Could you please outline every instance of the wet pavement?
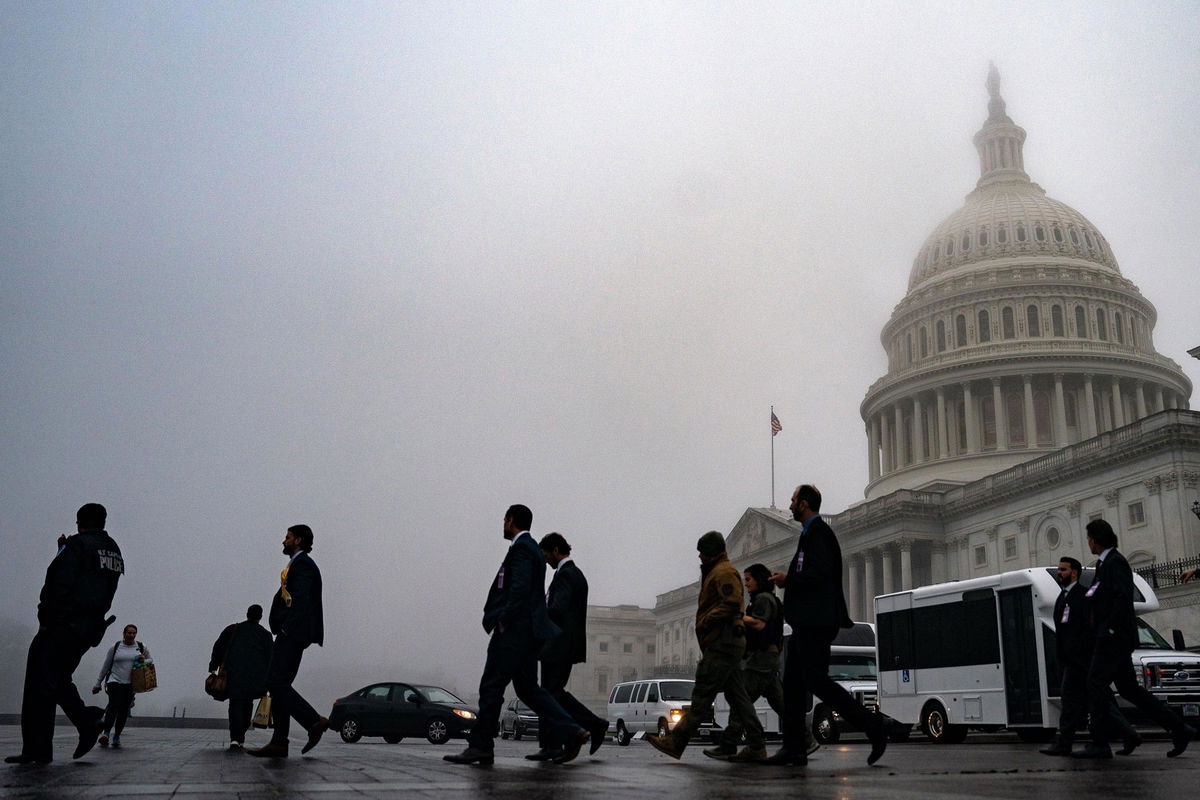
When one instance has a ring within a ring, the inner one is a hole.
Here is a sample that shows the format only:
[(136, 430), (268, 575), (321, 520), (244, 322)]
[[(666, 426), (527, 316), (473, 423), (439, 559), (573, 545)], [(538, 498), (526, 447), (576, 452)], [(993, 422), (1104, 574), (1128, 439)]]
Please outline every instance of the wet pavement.
[[(460, 740), (438, 747), (416, 739), (389, 746), (376, 738), (346, 745), (332, 732), (307, 756), (299, 756), (300, 739), (293, 740), (292, 758), (269, 762), (226, 751), (223, 731), (210, 729), (127, 728), (122, 750), (96, 749), (79, 761), (69, 759), (75, 736), (60, 725), (54, 763), (43, 766), (0, 766), (0, 797), (27, 798), (269, 798), (446, 798), (503, 796), (507, 798), (699, 797), (704, 796), (851, 798), (994, 798), (1070, 796), (1164, 798), (1191, 796), (1200, 778), (1200, 741), (1179, 759), (1166, 759), (1167, 741), (1149, 741), (1132, 756), (1105, 762), (1088, 762), (1042, 756), (1034, 746), (1001, 736), (973, 738), (962, 745), (934, 745), (921, 741), (891, 745), (879, 765), (866, 766), (867, 746), (859, 743), (823, 747), (806, 768), (773, 768), (722, 763), (702, 756), (702, 745), (689, 748), (682, 762), (675, 762), (639, 740), (624, 748), (608, 742), (591, 758), (586, 753), (564, 766), (528, 762), (522, 757), (536, 749), (535, 741), (497, 741), (494, 767), (461, 767), (444, 762), (441, 757), (464, 747)], [(19, 751), (19, 728), (0, 725), (0, 751), (7, 755)], [(265, 732), (252, 733), (250, 746), (266, 743)]]

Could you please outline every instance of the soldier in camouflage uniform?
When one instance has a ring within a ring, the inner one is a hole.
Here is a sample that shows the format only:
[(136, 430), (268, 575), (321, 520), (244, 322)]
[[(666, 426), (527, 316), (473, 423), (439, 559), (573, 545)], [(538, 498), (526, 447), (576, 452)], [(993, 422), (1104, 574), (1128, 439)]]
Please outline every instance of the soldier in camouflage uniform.
[(697, 544), (702, 574), (695, 628), (697, 639), (701, 649), (690, 706), (672, 731), (664, 736), (650, 735), (645, 737), (655, 748), (679, 760), (690, 739), (710, 713), (717, 693), (724, 693), (730, 705), (730, 720), (736, 720), (745, 732), (747, 747), (727, 759), (733, 761), (753, 761), (766, 756), (763, 730), (745, 689), (742, 662), (746, 644), (742, 615), (744, 594), (741, 577), (726, 555), (724, 537), (719, 532), (711, 531), (700, 538)]

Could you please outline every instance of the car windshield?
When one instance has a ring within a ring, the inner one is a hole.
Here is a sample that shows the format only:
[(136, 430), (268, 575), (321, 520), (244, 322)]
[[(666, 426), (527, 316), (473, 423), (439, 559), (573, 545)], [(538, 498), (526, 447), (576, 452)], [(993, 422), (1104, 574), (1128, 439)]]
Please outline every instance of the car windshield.
[(690, 681), (660, 681), (660, 696), (662, 700), (670, 700), (677, 701), (688, 700), (691, 698), (694, 682)]
[(429, 686), (415, 686), (429, 702), (440, 703), (459, 704), (463, 704), (462, 700), (447, 690), (439, 687)]
[(829, 668), (829, 677), (835, 680), (875, 680), (877, 676), (876, 660), (874, 656), (866, 655), (843, 655), (833, 654), (830, 659)]
[(1144, 649), (1150, 649), (1173, 650), (1174, 648), (1153, 628), (1141, 618), (1137, 618), (1138, 630), (1138, 647)]

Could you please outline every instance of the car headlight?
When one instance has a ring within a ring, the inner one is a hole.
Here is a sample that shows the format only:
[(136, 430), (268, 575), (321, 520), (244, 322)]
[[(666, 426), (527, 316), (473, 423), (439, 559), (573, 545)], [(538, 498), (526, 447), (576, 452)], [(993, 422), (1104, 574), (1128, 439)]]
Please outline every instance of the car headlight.
[(453, 713), (465, 719), (473, 719), (477, 716), (473, 713), (462, 709), (453, 709)]

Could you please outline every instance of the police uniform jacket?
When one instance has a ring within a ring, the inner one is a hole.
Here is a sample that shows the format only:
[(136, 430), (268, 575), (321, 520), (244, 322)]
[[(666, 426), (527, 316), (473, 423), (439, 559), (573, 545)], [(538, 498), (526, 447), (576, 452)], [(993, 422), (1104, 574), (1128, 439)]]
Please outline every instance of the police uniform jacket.
[(522, 532), (511, 543), (499, 570), (489, 589), (482, 620), (483, 629), (490, 634), (501, 623), (506, 632), (526, 633), (541, 641), (548, 641), (561, 631), (551, 620), (547, 611), (545, 593), (545, 561), (539, 546), (528, 532)]
[(702, 650), (714, 644), (735, 640), (744, 644), (744, 627), (742, 623), (742, 612), (744, 601), (744, 593), (741, 576), (725, 554), (715, 564), (702, 566), (702, 576), (695, 627), (698, 642)]
[(1054, 614), (1056, 641), (1056, 653), (1060, 664), (1086, 668), (1090, 659), (1092, 646), (1091, 633), (1087, 619), (1087, 604), (1084, 587), (1077, 582), (1068, 592), (1061, 592), (1055, 603)]
[(852, 626), (842, 588), (842, 563), (840, 546), (833, 531), (820, 516), (812, 518), (807, 530), (800, 538), (795, 555), (789, 566), (784, 587), (784, 604), (785, 620), (794, 628), (836, 627), (846, 628)]
[(551, 621), (561, 629), (561, 633), (548, 641), (540, 656), (542, 661), (574, 664), (586, 661), (586, 625), (588, 586), (586, 578), (574, 561), (561, 562), (556, 570), (547, 593), (547, 610)]
[(284, 599), (282, 589), (276, 593), (272, 601), (269, 617), (270, 630), (275, 636), (285, 635), (290, 639), (303, 645), (312, 644), (323, 645), (323, 625), (322, 580), (319, 569), (307, 552), (301, 552), (293, 558), (288, 568), (286, 587), (291, 599), (290, 606)]
[(124, 571), (123, 557), (115, 541), (104, 530), (90, 530), (70, 536), (48, 567), (38, 606), (38, 620), (42, 628), (66, 630), (93, 646), (99, 644), (107, 627), (105, 616), (110, 609), (119, 579)]

